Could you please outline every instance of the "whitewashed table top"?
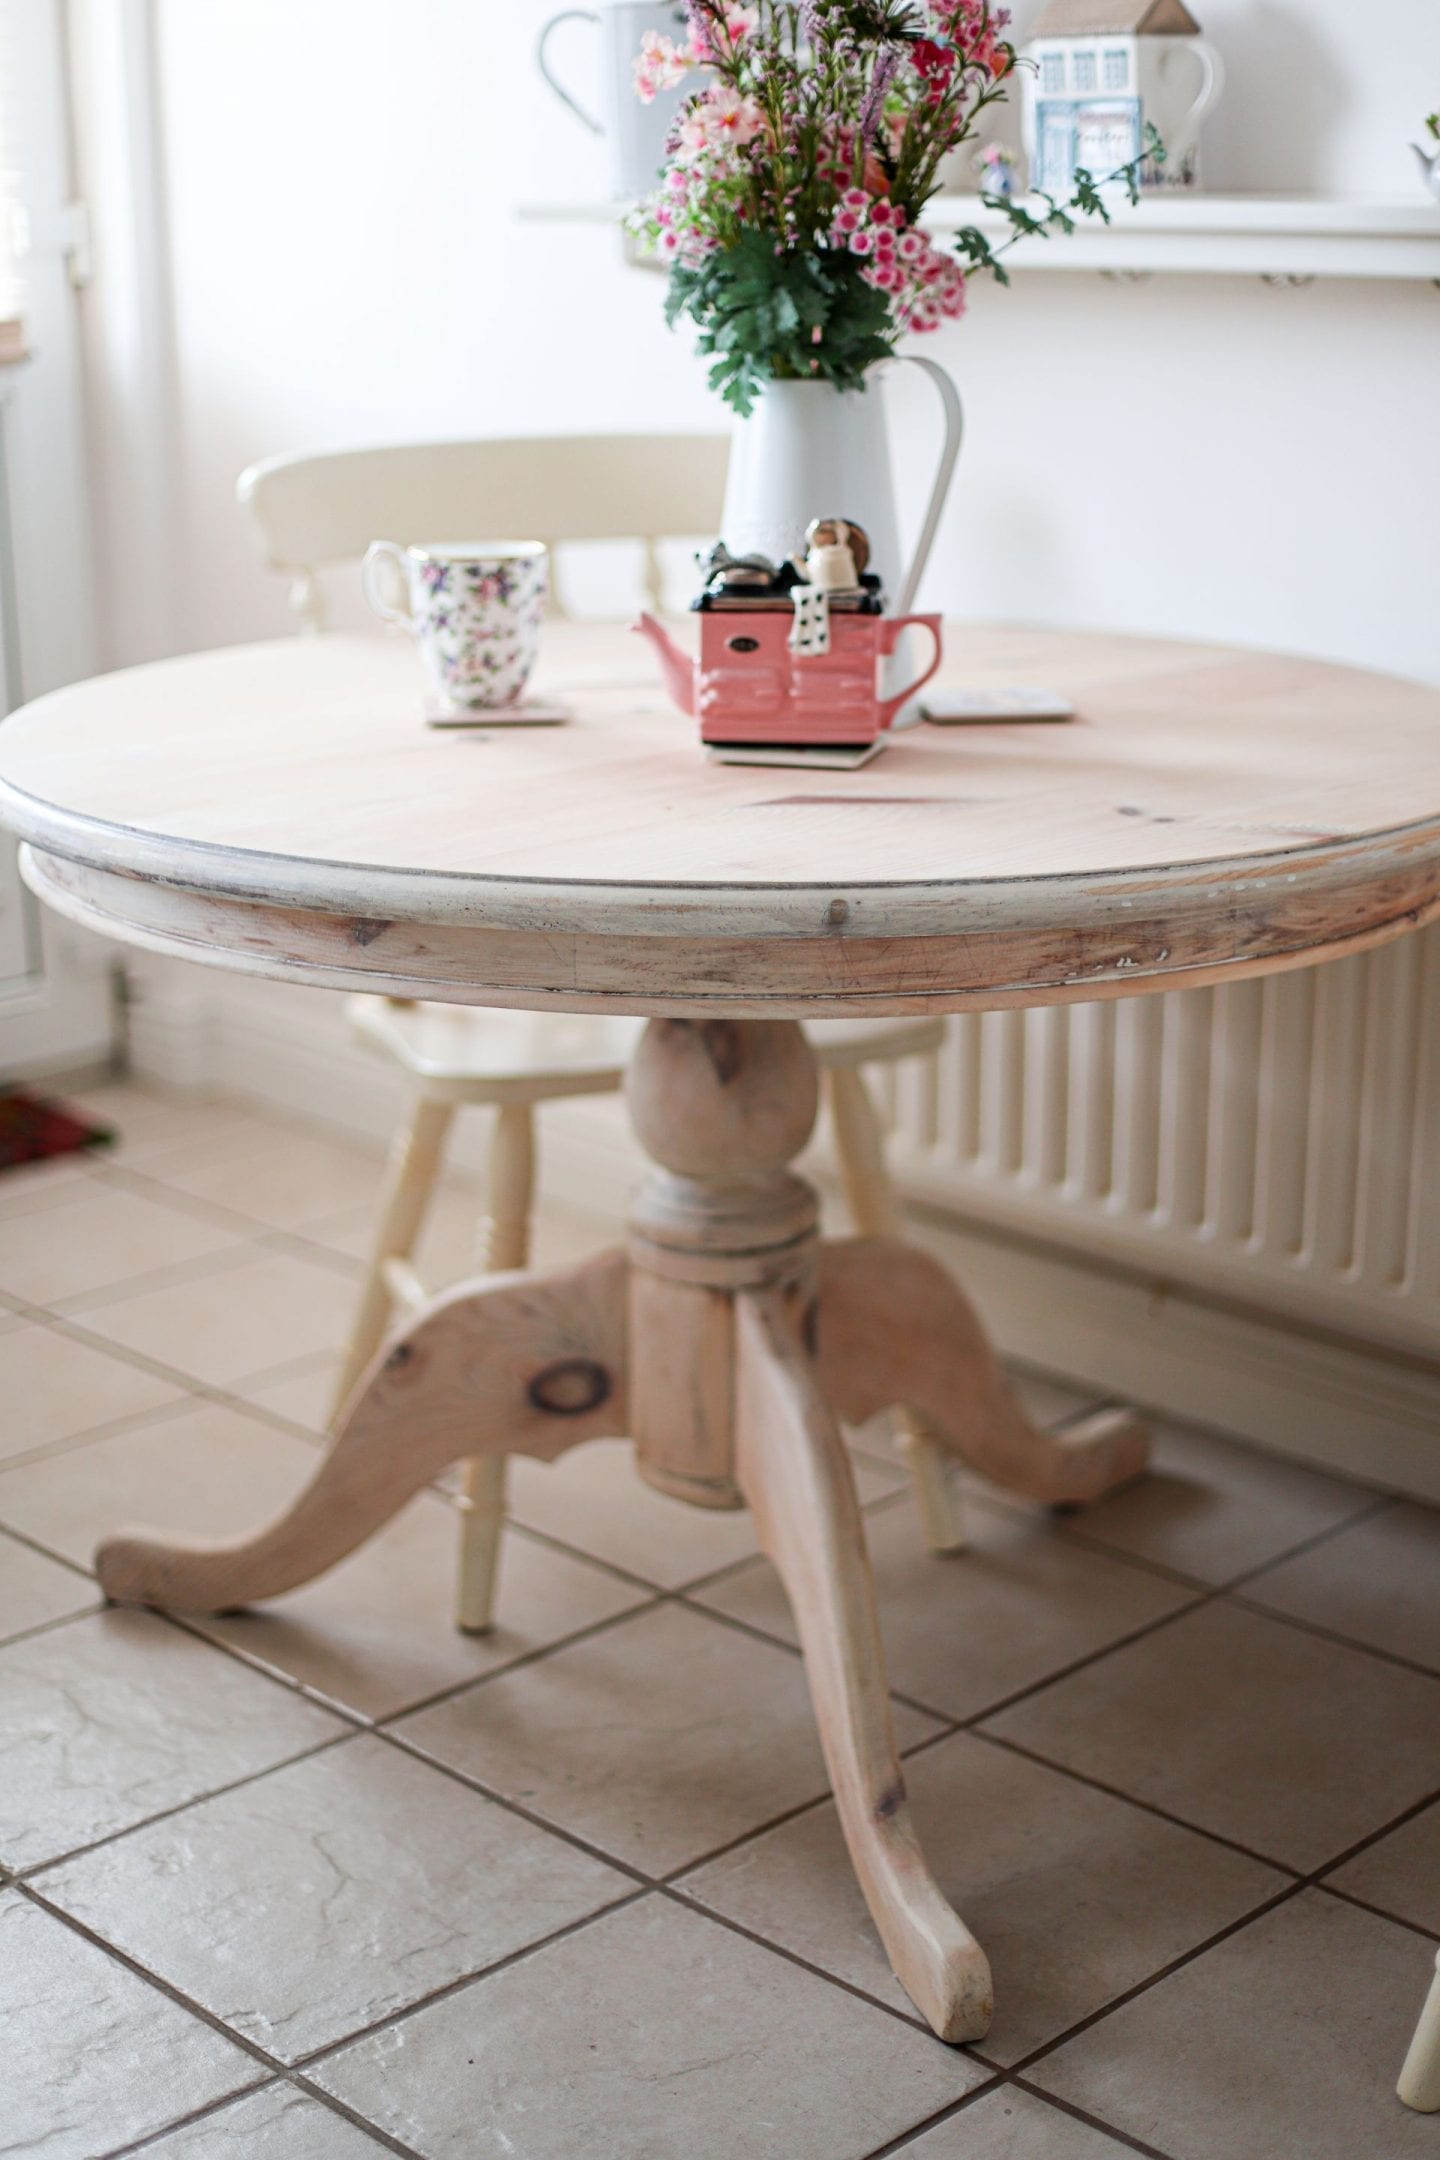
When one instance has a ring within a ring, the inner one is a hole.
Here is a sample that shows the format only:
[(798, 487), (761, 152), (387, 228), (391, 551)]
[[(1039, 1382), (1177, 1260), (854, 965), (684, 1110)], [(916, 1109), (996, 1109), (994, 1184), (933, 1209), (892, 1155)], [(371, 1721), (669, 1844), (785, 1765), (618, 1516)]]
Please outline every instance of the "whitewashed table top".
[[(616, 628), (548, 625), (536, 691), (567, 697), (576, 715), (567, 727), (476, 732), (424, 728), (418, 663), (402, 638), (299, 637), (174, 660), (82, 683), (31, 704), (0, 727), (0, 813), (43, 858), (31, 879), (54, 903), (143, 943), (188, 936), (227, 964), (441, 994), (517, 1004), (554, 1002), (632, 1010), (909, 1011), (1102, 993), (1241, 973), (1370, 944), (1426, 918), (1440, 900), (1440, 690), (1307, 660), (1103, 634), (950, 626), (944, 679), (969, 685), (1031, 683), (1064, 688), (1081, 708), (1075, 723), (912, 729), (858, 773), (711, 766), (701, 757), (695, 724), (669, 706), (647, 646)], [(256, 926), (274, 914), (381, 925), (337, 970), (298, 945), (267, 965)], [(199, 902), (255, 910), (249, 958), (234, 953), (218, 914), (199, 932)], [(397, 947), (396, 925), (446, 945), (419, 975)]]

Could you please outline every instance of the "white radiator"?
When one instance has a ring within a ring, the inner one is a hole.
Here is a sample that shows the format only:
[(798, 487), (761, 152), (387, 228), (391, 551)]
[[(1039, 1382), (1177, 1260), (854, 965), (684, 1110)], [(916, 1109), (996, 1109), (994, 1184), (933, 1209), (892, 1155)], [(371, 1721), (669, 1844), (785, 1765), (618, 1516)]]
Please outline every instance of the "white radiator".
[(1440, 1360), (1440, 928), (1354, 959), (1245, 984), (1109, 1003), (961, 1017), (939, 1059), (894, 1077), (888, 1103), (895, 1171), (911, 1198), (1071, 1246), (1205, 1293), (1371, 1343)]

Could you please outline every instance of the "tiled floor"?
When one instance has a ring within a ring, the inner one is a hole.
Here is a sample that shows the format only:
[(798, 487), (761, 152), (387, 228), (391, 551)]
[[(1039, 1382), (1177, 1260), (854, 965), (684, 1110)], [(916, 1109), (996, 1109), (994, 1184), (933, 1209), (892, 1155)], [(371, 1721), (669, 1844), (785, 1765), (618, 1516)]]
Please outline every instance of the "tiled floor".
[[(977, 1494), (966, 1555), (928, 1558), (882, 1432), (860, 1435), (857, 1454), (909, 1785), (932, 1864), (994, 1960), (999, 2008), (984, 2045), (956, 2052), (932, 2040), (889, 1974), (845, 1861), (785, 1605), (744, 1517), (688, 1511), (635, 1483), (621, 1442), (515, 1468), (497, 1631), (468, 1640), (449, 1625), (455, 1519), (449, 1491), (427, 1492), (350, 1563), (269, 1609), (192, 1624), (105, 1608), (85, 1568), (97, 1536), (128, 1518), (187, 1532), (239, 1528), (272, 1512), (313, 1468), (331, 1356), (350, 1303), (379, 1166), (373, 1156), (235, 1107), (176, 1105), (120, 1088), (103, 1099), (125, 1134), (114, 1156), (0, 1177), (0, 2152), (88, 2160), (140, 2150), (170, 2160), (355, 2160), (385, 2152), (484, 2160), (1082, 2160), (1440, 2160), (1440, 2121), (1401, 2110), (1392, 2087), (1440, 1937), (1440, 1517), (1209, 1437), (1167, 1430), (1147, 1482), (1065, 1520)], [(461, 1266), (478, 1200), (457, 1182), (428, 1241), (432, 1267)], [(547, 1218), (542, 1259), (601, 1242), (606, 1226)], [(1036, 1415), (1073, 1415), (1084, 1398), (1031, 1382)]]

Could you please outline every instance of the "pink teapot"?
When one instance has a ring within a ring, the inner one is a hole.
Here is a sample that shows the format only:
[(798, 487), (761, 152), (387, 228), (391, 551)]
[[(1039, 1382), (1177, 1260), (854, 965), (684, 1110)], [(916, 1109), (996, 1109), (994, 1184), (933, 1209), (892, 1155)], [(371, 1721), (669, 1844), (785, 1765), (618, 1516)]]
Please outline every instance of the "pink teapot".
[[(699, 719), (703, 743), (866, 745), (889, 729), (897, 712), (938, 669), (941, 657), (940, 616), (927, 614), (892, 618), (876, 613), (833, 613), (829, 622), (828, 652), (811, 654), (792, 649), (790, 611), (756, 608), (701, 613), (700, 657), (693, 662), (648, 612), (634, 626), (657, 648), (669, 694), (682, 711)], [(928, 668), (896, 695), (880, 696), (880, 661), (892, 653), (902, 633), (913, 626), (929, 632), (935, 649)]]

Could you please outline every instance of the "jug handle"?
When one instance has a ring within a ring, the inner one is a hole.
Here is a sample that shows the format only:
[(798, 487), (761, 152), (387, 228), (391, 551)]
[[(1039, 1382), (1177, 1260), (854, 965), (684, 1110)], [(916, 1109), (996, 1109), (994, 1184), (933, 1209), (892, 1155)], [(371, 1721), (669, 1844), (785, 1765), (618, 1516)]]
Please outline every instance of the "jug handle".
[(905, 616), (913, 606), (920, 582), (929, 558), (963, 441), (963, 409), (957, 388), (948, 373), (934, 361), (909, 353), (897, 357), (923, 370), (934, 383), (941, 400), (945, 425), (944, 441), (921, 531), (895, 603), (898, 613)]
[(907, 628), (921, 628), (931, 636), (934, 651), (929, 666), (898, 694), (883, 701), (881, 709), (882, 727), (889, 728), (896, 714), (938, 672), (942, 657), (942, 647), (939, 615), (923, 614), (890, 618), (884, 623), (880, 644), (881, 654), (887, 656), (893, 652), (900, 636)]
[(1218, 50), (1203, 38), (1180, 39), (1162, 58), (1162, 68), (1167, 72), (1182, 53), (1194, 56), (1201, 63), (1202, 75), (1201, 87), (1193, 103), (1178, 127), (1173, 139), (1165, 144), (1167, 162), (1178, 163), (1189, 155), (1198, 140), (1201, 126), (1223, 92), (1225, 80), (1224, 63)]
[(552, 90), (592, 133), (600, 136), (604, 132), (602, 124), (585, 109), (553, 72), (547, 58), (547, 45), (554, 30), (567, 20), (582, 19), (601, 25), (601, 16), (592, 9), (577, 7), (566, 9), (550, 18), (541, 30), (537, 45), (536, 56), (539, 72)]

